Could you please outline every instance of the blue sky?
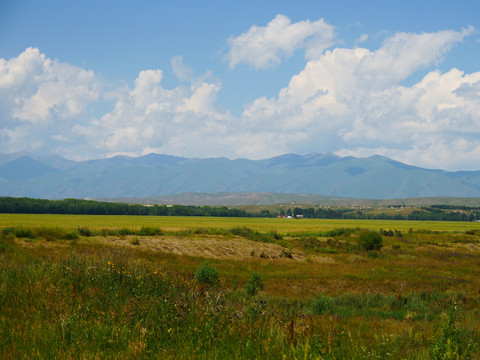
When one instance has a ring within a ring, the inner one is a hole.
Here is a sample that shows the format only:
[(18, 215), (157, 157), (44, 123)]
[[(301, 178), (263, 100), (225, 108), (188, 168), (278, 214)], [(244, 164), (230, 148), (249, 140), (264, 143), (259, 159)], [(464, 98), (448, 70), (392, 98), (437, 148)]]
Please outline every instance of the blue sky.
[(75, 160), (125, 154), (135, 156), (153, 152), (197, 157), (264, 158), (289, 152), (302, 153), (329, 152), (360, 157), (381, 154), (415, 165), (453, 170), (480, 170), (480, 124), (479, 3), (475, 1), (255, 1), (171, 1), (41, 1), (3, 0), (0, 4), (0, 152), (28, 151), (39, 155), (55, 153)]

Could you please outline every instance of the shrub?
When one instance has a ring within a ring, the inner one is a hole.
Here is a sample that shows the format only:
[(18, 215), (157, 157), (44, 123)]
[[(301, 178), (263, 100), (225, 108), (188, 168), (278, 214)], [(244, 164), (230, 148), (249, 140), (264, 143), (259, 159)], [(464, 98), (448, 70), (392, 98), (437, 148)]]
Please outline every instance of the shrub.
[(236, 227), (229, 230), (230, 233), (236, 236), (240, 236), (250, 240), (258, 242), (271, 243), (275, 243), (275, 241), (283, 239), (282, 235), (275, 231), (271, 231), (267, 233), (261, 233), (250, 228), (244, 226), (242, 227)]
[(93, 233), (91, 229), (87, 227), (77, 227), (77, 232), (82, 236), (88, 237), (93, 236)]
[(275, 230), (271, 230), (271, 231), (267, 233), (267, 236), (275, 240), (282, 240), (283, 238), (283, 236)]
[(61, 239), (64, 240), (77, 240), (79, 237), (79, 233), (77, 229), (72, 230), (67, 228), (56, 226), (58, 227), (42, 227), (34, 229), (38, 237), (42, 237), (48, 241), (53, 241)]
[(0, 254), (4, 252), (10, 252), (13, 250), (14, 246), (14, 239), (13, 235), (10, 234), (5, 236), (6, 235), (1, 234), (0, 237)]
[(363, 250), (368, 251), (375, 250), (379, 250), (381, 249), (383, 245), (383, 241), (382, 237), (378, 232), (372, 231), (363, 231), (362, 233), (361, 231), (358, 241), (358, 246)]
[(34, 239), (36, 238), (36, 235), (31, 228), (25, 228), (21, 227), (19, 228), (15, 228), (14, 233), (17, 238), (21, 238)]
[(126, 228), (122, 228), (118, 230), (119, 235), (124, 236), (129, 235), (133, 235), (135, 234), (135, 230)]
[(248, 238), (252, 237), (252, 236), (254, 232), (253, 230), (247, 227), (243, 226), (244, 227), (237, 227), (230, 229), (230, 232), (234, 235), (243, 237)]
[(118, 235), (118, 231), (115, 229), (102, 228), (100, 232), (101, 236), (107, 237), (108, 236), (116, 236)]
[(138, 235), (143, 236), (156, 236), (163, 235), (163, 231), (159, 228), (155, 227), (149, 227), (143, 226), (138, 233)]
[(246, 291), (248, 295), (253, 296), (257, 295), (260, 290), (263, 290), (264, 286), (262, 282), (261, 276), (257, 273), (259, 272), (254, 272), (249, 279), (246, 284)]
[(322, 233), (321, 236), (326, 237), (335, 237), (343, 235), (348, 236), (354, 233), (360, 229), (358, 228), (337, 228)]
[(300, 239), (299, 243), (302, 248), (307, 249), (317, 249), (322, 247), (322, 242), (320, 241), (315, 237), (304, 237)]
[(293, 257), (293, 251), (291, 249), (287, 248), (283, 248), (281, 254), (284, 257), (292, 259)]
[(200, 283), (208, 285), (215, 285), (218, 283), (219, 279), (219, 273), (217, 269), (209, 264), (208, 261), (205, 261), (196, 272), (195, 277), (196, 280)]
[(318, 294), (312, 301), (310, 305), (310, 309), (312, 313), (319, 315), (324, 314), (330, 311), (331, 311), (333, 302), (332, 298), (328, 297), (323, 294)]
[(138, 238), (136, 237), (131, 239), (129, 240), (131, 241), (129, 241), (131, 245), (140, 245), (140, 242)]
[(472, 353), (474, 349), (474, 345), (471, 340), (473, 334), (470, 334), (465, 330), (457, 328), (455, 321), (459, 310), (455, 303), (450, 309), (447, 316), (442, 325), (439, 337), (435, 339), (432, 345), (432, 359), (436, 360), (457, 359), (463, 359), (467, 360), (472, 358)]

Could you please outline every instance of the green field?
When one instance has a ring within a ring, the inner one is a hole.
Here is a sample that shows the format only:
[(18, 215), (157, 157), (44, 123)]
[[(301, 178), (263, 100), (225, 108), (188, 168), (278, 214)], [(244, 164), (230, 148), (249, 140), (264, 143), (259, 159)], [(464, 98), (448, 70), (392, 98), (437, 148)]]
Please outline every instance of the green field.
[(480, 222), (414, 221), (359, 220), (315, 219), (256, 218), (221, 218), (217, 217), (145, 216), (119, 216), (85, 215), (11, 214), (0, 214), (0, 226), (58, 226), (72, 227), (86, 226), (94, 228), (117, 228), (128, 227), (137, 228), (143, 226), (154, 226), (167, 229), (185, 229), (197, 227), (218, 228), (226, 229), (238, 226), (246, 226), (256, 230), (263, 231), (272, 229), (284, 233), (304, 232), (347, 227), (357, 227), (369, 229), (396, 229), (405, 231), (411, 229), (415, 230), (424, 229), (439, 231), (453, 232), (457, 231), (462, 232), (468, 229), (480, 229)]
[[(237, 218), (54, 215), (0, 215), (0, 359), (86, 358), (111, 359), (231, 359), (480, 359), (480, 223)], [(381, 249), (367, 251), (360, 239), (378, 238), (382, 228)]]

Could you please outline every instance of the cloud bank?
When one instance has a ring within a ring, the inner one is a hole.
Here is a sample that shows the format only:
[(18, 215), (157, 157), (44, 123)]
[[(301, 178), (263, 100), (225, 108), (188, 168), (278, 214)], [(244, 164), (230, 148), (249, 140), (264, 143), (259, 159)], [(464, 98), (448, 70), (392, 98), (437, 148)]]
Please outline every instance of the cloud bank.
[[(160, 69), (141, 70), (131, 86), (109, 89), (102, 79), (92, 71), (50, 59), (37, 48), (28, 48), (16, 57), (0, 60), (0, 152), (27, 151), (38, 153), (55, 153), (74, 159), (81, 159), (119, 154), (139, 155), (153, 152), (202, 157), (215, 156), (261, 158), (287, 153), (333, 152), (342, 155), (365, 156), (380, 154), (415, 165), (453, 170), (479, 170), (480, 164), (480, 72), (466, 73), (456, 67), (444, 72), (434, 68), (415, 84), (407, 86), (401, 83), (418, 70), (435, 67), (452, 48), (473, 32), (472, 28), (457, 31), (449, 30), (420, 34), (398, 33), (386, 38), (379, 49), (330, 47), (333, 40), (333, 27), (322, 20), (293, 23), (286, 17), (279, 15), (264, 27), (253, 27), (245, 33), (229, 40), (231, 49), (225, 58), (231, 68), (243, 63), (258, 69), (275, 65), (295, 51), (304, 50), (306, 55), (305, 67), (274, 97), (260, 97), (245, 106), (242, 116), (233, 116), (218, 103), (217, 96), (222, 88), (222, 82), (196, 77), (180, 56), (172, 59), (172, 70), (182, 84), (168, 89), (163, 84), (164, 71)], [(111, 110), (99, 115), (94, 110), (105, 100), (112, 104)]]

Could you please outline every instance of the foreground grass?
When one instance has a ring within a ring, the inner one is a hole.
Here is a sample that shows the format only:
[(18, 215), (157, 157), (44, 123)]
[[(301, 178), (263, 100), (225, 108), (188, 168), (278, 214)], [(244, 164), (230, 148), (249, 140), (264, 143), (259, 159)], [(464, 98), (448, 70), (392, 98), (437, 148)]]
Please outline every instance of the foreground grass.
[[(105, 224), (94, 227), (57, 227), (36, 223), (35, 226), (9, 227), (0, 231), (0, 358), (82, 358), (117, 359), (122, 358), (221, 359), (230, 358), (389, 359), (458, 359), (479, 358), (480, 316), (478, 294), (480, 286), (479, 238), (477, 233), (441, 232), (437, 230), (407, 231), (398, 236), (385, 236), (381, 252), (363, 252), (356, 247), (357, 228), (336, 229), (304, 228), (300, 231), (262, 232), (243, 227), (222, 228), (168, 227), (161, 229), (141, 223), (129, 228), (123, 223), (117, 228), (104, 229)], [(253, 254), (247, 259), (209, 258), (209, 265), (219, 270), (220, 281), (215, 285), (200, 284), (194, 276), (204, 264), (204, 258), (169, 253), (144, 246), (147, 241), (161, 242), (165, 237), (177, 237), (180, 243), (184, 239), (214, 237), (229, 242), (245, 238), (254, 246), (263, 242), (279, 244), (284, 250), (284, 257), (268, 258)], [(264, 287), (259, 293), (245, 291), (254, 273), (260, 274)], [(300, 261), (299, 252), (307, 254), (306, 260)], [(331, 261), (322, 261), (327, 255)]]

